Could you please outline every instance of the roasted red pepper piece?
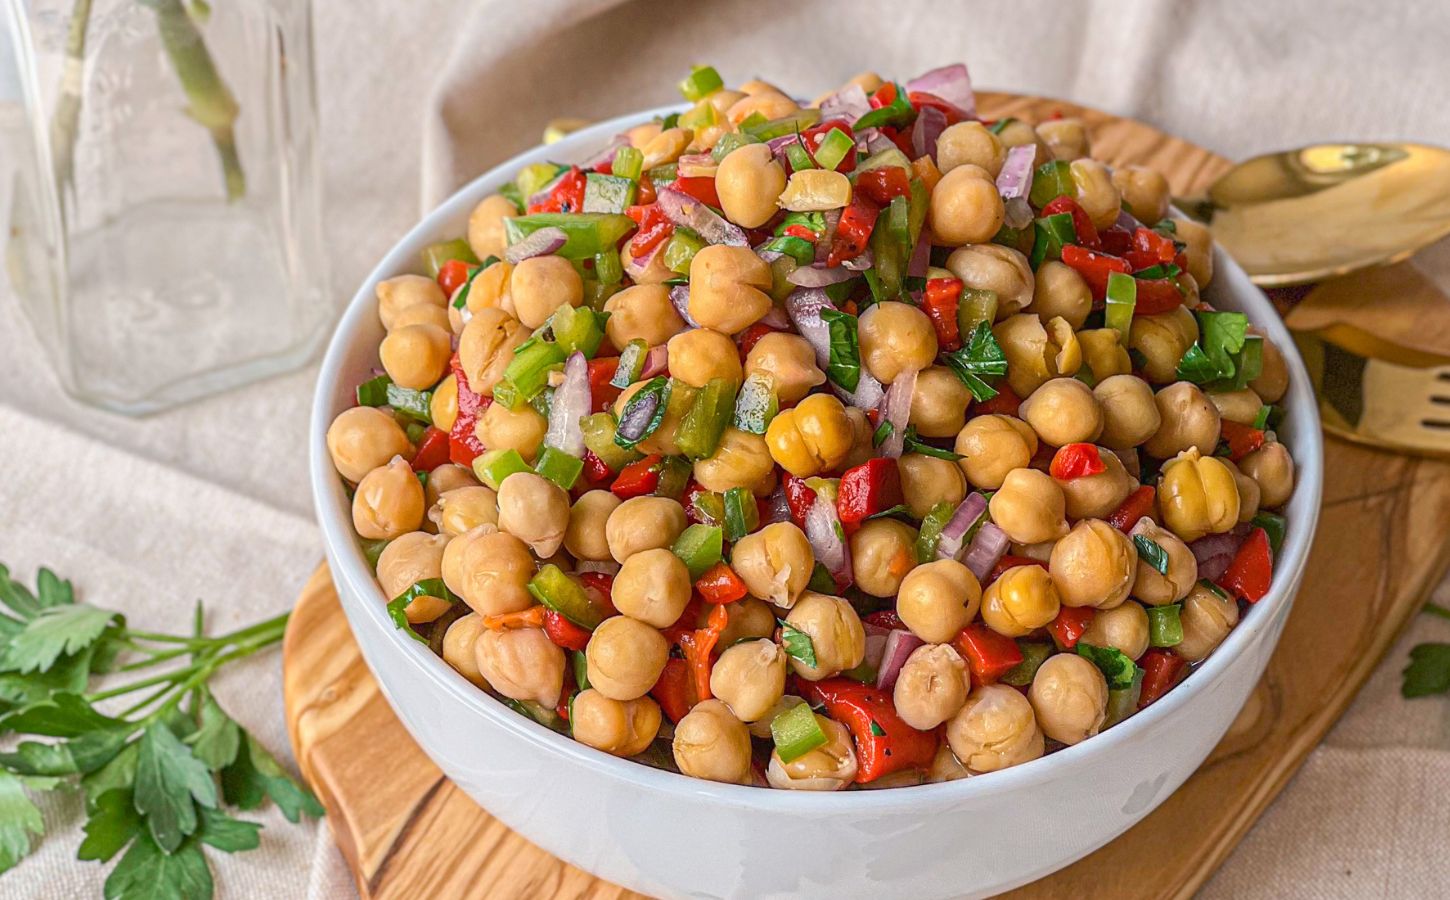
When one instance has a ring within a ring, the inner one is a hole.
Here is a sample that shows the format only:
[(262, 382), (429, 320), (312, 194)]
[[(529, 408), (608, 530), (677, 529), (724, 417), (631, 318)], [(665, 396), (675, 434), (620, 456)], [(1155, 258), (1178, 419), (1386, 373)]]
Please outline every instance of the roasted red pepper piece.
[(701, 700), (710, 699), (712, 695), (709, 686), (712, 663), (710, 656), (728, 622), (729, 614), (728, 608), (724, 604), (713, 606), (705, 628), (697, 629), (681, 635), (678, 642), (689, 665), (696, 697)]
[(658, 486), (660, 476), (659, 468), (662, 458), (660, 454), (651, 454), (624, 467), (616, 478), (610, 489), (614, 494), (622, 499), (627, 499), (653, 493)]
[(426, 430), (411, 461), (411, 465), (415, 472), (430, 472), (439, 466), (449, 462), (450, 454), (450, 439), (449, 434), (431, 425)]
[(781, 330), (763, 323), (757, 322), (748, 327), (741, 335), (738, 342), (742, 362), (750, 351), (760, 339), (766, 335)]
[(474, 392), (469, 386), (456, 351), (449, 362), (457, 390), (457, 414), (449, 436), (449, 457), (452, 462), (465, 466), (471, 466), (474, 459), (487, 450), (475, 433), (476, 419), (491, 402), (491, 398), (484, 397)]
[(784, 229), (782, 233), (783, 235), (796, 237), (814, 244), (819, 236), (815, 231), (803, 225), (797, 224), (792, 224)]
[(837, 505), (838, 515), (844, 524), (858, 524), (871, 516), (903, 503), (903, 491), (897, 462), (894, 458), (877, 457), (844, 472), (839, 482)]
[(627, 214), (639, 224), (639, 229), (629, 242), (629, 252), (632, 258), (638, 259), (646, 256), (673, 234), (674, 227), (657, 204), (651, 203), (647, 205), (637, 205), (628, 208)]
[(1125, 533), (1130, 532), (1140, 519), (1151, 514), (1155, 500), (1156, 490), (1151, 486), (1144, 485), (1134, 490), (1120, 506), (1106, 521), (1115, 528)]
[(1112, 273), (1117, 272), (1125, 274), (1130, 273), (1130, 265), (1126, 260), (1108, 254), (1097, 252), (1075, 245), (1064, 245), (1061, 256), (1062, 262), (1072, 268), (1080, 274), (1088, 285), (1095, 302), (1100, 303), (1105, 302), (1107, 281)]
[(437, 277), (437, 282), (447, 297), (451, 298), (458, 289), (471, 278), (473, 272), (479, 266), (456, 259), (447, 260), (440, 268)]
[(1267, 594), (1272, 580), (1272, 551), (1267, 532), (1262, 528), (1255, 528), (1240, 546), (1228, 569), (1216, 584), (1236, 597), (1255, 603)]
[(650, 693), (660, 705), (665, 716), (672, 722), (677, 722), (685, 716), (697, 701), (692, 692), (692, 678), (689, 664), (682, 658), (669, 658), (666, 663), (656, 684), (651, 688)]
[(1062, 606), (1058, 614), (1047, 627), (1057, 646), (1061, 650), (1073, 649), (1094, 620), (1095, 610), (1090, 607), (1072, 607)]
[(605, 462), (590, 450), (586, 449), (583, 459), (584, 463), (584, 475), (588, 481), (596, 484), (608, 481), (614, 474)]
[(1237, 462), (1263, 445), (1265, 438), (1265, 434), (1262, 430), (1224, 419), (1221, 423), (1221, 433), (1229, 448), (1229, 457), (1232, 461)]
[(612, 602), (612, 591), (614, 576), (601, 572), (583, 572), (576, 576), (584, 587), (588, 596), (601, 610), (606, 617), (616, 615), (617, 611)]
[(577, 213), (582, 211), (586, 180), (579, 167), (575, 166), (558, 178), (546, 196), (536, 203), (529, 203), (526, 210), (527, 214), (546, 213)]
[(550, 640), (559, 647), (570, 650), (583, 651), (589, 642), (591, 632), (569, 621), (560, 614), (552, 610), (544, 611), (543, 628)]
[(1006, 384), (1004, 383), (995, 386), (998, 392), (996, 396), (988, 400), (974, 403), (973, 408), (978, 414), (1003, 414), (1016, 416), (1019, 411), (1022, 400)]
[(1006, 554), (998, 561), (984, 584), (990, 584), (1011, 568), (1024, 565), (1037, 565), (1044, 569), (1048, 567), (1046, 562), (1029, 557)]
[(1132, 266), (1134, 271), (1150, 268), (1156, 265), (1173, 263), (1178, 253), (1173, 241), (1165, 236), (1146, 227), (1138, 227), (1133, 231), (1130, 249), (1121, 254)]
[(784, 489), (792, 520), (799, 527), (804, 528), (806, 517), (816, 498), (816, 492), (807, 485), (805, 480), (787, 473), (783, 475)]
[(859, 256), (866, 250), (880, 210), (876, 204), (858, 191), (841, 215), (827, 259), (828, 265), (835, 266)]
[(1166, 279), (1136, 279), (1136, 304), (1134, 310), (1134, 315), (1157, 315), (1169, 312), (1183, 304), (1184, 297), (1176, 282)]
[(604, 357), (589, 360), (587, 368), (591, 391), (591, 412), (600, 413), (609, 410), (623, 391), (610, 383), (618, 368), (618, 357)]
[(1003, 675), (1022, 662), (1024, 657), (1015, 641), (992, 630), (982, 623), (974, 623), (965, 627), (954, 640), (953, 644), (967, 662), (974, 685), (994, 684)]
[(1132, 234), (1128, 231), (1115, 225), (1099, 232), (1102, 251), (1115, 256), (1123, 256), (1132, 250)]
[(933, 94), (921, 91), (908, 91), (908, 98), (911, 103), (918, 111), (927, 107), (933, 107), (944, 113), (948, 127), (963, 120), (963, 110)]
[(958, 309), (964, 283), (958, 278), (935, 278), (927, 281), (922, 303), (922, 308), (930, 320), (935, 331), (940, 350), (948, 352), (956, 350), (962, 346), (958, 318)]
[(1042, 217), (1056, 214), (1067, 213), (1071, 215), (1078, 244), (1093, 250), (1102, 249), (1102, 241), (1098, 232), (1087, 213), (1073, 198), (1066, 195), (1060, 195), (1042, 208)]
[(855, 190), (880, 206), (887, 206), (895, 196), (910, 196), (910, 179), (906, 171), (897, 165), (887, 165), (860, 173), (857, 177)]
[(1052, 478), (1063, 481), (1100, 474), (1106, 471), (1106, 466), (1097, 447), (1089, 443), (1074, 443), (1061, 446), (1053, 456), (1048, 470)]
[(1176, 684), (1180, 673), (1185, 665), (1185, 659), (1166, 649), (1154, 648), (1148, 650), (1137, 662), (1144, 671), (1138, 705), (1140, 710), (1158, 700)]
[(728, 564), (722, 561), (714, 565), (703, 573), (695, 582), (695, 589), (707, 604), (720, 605), (735, 602), (744, 598), (747, 592), (745, 583)]
[(851, 731), (857, 749), (858, 769), (855, 781), (864, 784), (898, 771), (930, 766), (940, 744), (938, 731), (919, 731), (908, 726), (897, 714), (890, 695), (866, 684), (840, 676), (817, 682), (798, 682), (799, 693), (808, 701), (823, 704), (830, 717), (843, 724)]
[(904, 629), (907, 627), (895, 610), (880, 610), (869, 614), (863, 618), (863, 622), (869, 624), (892, 630)]
[(716, 188), (714, 176), (699, 176), (697, 177), (680, 177), (673, 183), (672, 187), (711, 207), (720, 208), (721, 204)]

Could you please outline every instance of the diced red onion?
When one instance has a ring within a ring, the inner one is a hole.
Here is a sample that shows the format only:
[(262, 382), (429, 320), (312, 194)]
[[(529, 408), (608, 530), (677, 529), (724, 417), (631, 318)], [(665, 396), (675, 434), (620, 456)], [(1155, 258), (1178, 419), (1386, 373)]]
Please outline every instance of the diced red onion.
[(905, 433), (909, 420), (912, 397), (917, 380), (917, 372), (913, 370), (899, 374), (886, 391), (881, 409), (882, 421), (889, 422), (892, 427), (891, 434), (881, 443), (880, 450), (881, 456), (895, 458), (901, 456), (904, 446)]
[(610, 143), (596, 155), (585, 162), (579, 164), (582, 169), (597, 169), (601, 164), (613, 162), (618, 150), (630, 143), (627, 136), (623, 134), (618, 134), (611, 138)]
[(560, 228), (551, 226), (539, 229), (506, 249), (504, 256), (509, 263), (516, 264), (526, 259), (555, 253), (567, 243), (568, 235)]
[(770, 309), (757, 321), (761, 324), (766, 325), (774, 329), (785, 330), (789, 328), (791, 323), (787, 314), (783, 308), (773, 304)]
[(1193, 553), (1198, 565), (1199, 577), (1214, 582), (1226, 572), (1238, 550), (1243, 538), (1232, 531), (1227, 533), (1207, 535), (1189, 544), (1189, 548)]
[(829, 267), (812, 265), (797, 268), (786, 276), (787, 281), (798, 286), (810, 288), (821, 288), (846, 281), (856, 276), (854, 272), (841, 266)]
[(792, 521), (789, 505), (783, 484), (778, 484), (774, 492), (768, 497), (765, 505), (762, 510), (765, 520), (764, 524), (772, 524), (780, 522), (788, 522)]
[(1125, 210), (1120, 209), (1118, 217), (1114, 224), (1114, 227), (1122, 228), (1130, 233), (1134, 232), (1137, 227), (1147, 227), (1141, 222)]
[(658, 254), (663, 251), (666, 241), (660, 241), (644, 255), (637, 258), (633, 256), (627, 244), (621, 255), (623, 260), (623, 270), (632, 280), (639, 281), (650, 267)]
[(959, 63), (931, 70), (907, 82), (905, 86), (908, 93), (913, 92), (929, 93), (958, 108), (969, 118), (976, 118), (975, 97), (967, 67)]
[(591, 411), (591, 396), (587, 361), (582, 352), (576, 351), (565, 362), (563, 382), (556, 388), (551, 401), (548, 423), (544, 444), (579, 458), (583, 457), (586, 449), (580, 419)]
[(818, 492), (811, 507), (806, 513), (804, 531), (811, 545), (817, 562), (821, 563), (832, 576), (838, 586), (849, 585), (852, 580), (852, 573), (849, 547), (841, 536), (843, 530), (834, 501), (823, 492)]
[(873, 154), (886, 149), (894, 148), (898, 145), (875, 128), (867, 128), (858, 134), (858, 148), (864, 140), (864, 151)]
[(799, 142), (799, 135), (794, 132), (768, 140), (765, 145), (771, 150), (774, 160), (789, 172), (793, 170), (786, 149), (790, 144)]
[[(907, 277), (925, 279), (930, 268), (931, 236), (929, 228), (924, 227), (917, 241), (907, 267), (906, 273)], [(910, 292), (911, 296), (919, 303), (924, 293), (924, 289), (914, 287)]]
[(851, 124), (871, 111), (867, 95), (861, 85), (850, 83), (823, 99), (820, 105), (822, 121), (838, 118), (843, 119)]
[[(822, 309), (836, 309), (822, 289), (815, 288), (801, 288), (788, 295), (785, 302), (787, 312), (797, 332), (811, 344), (816, 356), (818, 366), (824, 370), (829, 366), (830, 346), (829, 329), (819, 314)], [(848, 392), (831, 382), (831, 388), (844, 402), (863, 410), (877, 409), (884, 397), (885, 389), (880, 382), (863, 369), (860, 373), (858, 384), (855, 392)]]
[(883, 691), (892, 690), (907, 659), (916, 648), (925, 645), (923, 641), (907, 629), (893, 629), (886, 639), (882, 660), (878, 670), (876, 685), (877, 689)]
[(708, 152), (701, 154), (691, 154), (682, 156), (677, 160), (678, 174), (682, 177), (713, 177), (717, 172), (718, 164)]
[(841, 210), (833, 209), (823, 212), (824, 229), (818, 237), (815, 244), (815, 263), (825, 264), (828, 260), (830, 248), (834, 242), (834, 237), (840, 220)]
[(578, 560), (574, 569), (578, 573), (598, 572), (611, 575), (617, 574), (621, 567), (620, 564), (611, 559), (603, 561)]
[(1033, 218), (1033, 212), (1028, 200), (1032, 185), (1037, 149), (1034, 144), (1011, 147), (996, 181), (996, 185), (1004, 201), (1005, 213), (1005, 223), (1008, 227), (1020, 229), (1030, 224)]
[(854, 272), (861, 272), (874, 267), (874, 255), (869, 246), (862, 253), (857, 256), (850, 259), (844, 260), (842, 264), (845, 268)]
[(657, 411), (661, 400), (661, 393), (651, 392), (642, 396), (636, 394), (629, 403), (618, 423), (617, 435), (631, 441), (638, 441), (643, 437), (645, 430)]
[(928, 156), (936, 160), (938, 138), (947, 126), (947, 118), (944, 112), (933, 106), (925, 106), (920, 109), (911, 131), (912, 144), (916, 157)]
[(701, 202), (679, 190), (669, 187), (662, 187), (657, 190), (657, 201), (661, 210), (670, 221), (676, 225), (690, 228), (709, 244), (726, 244), (736, 246), (750, 246), (745, 232), (715, 213)]
[(689, 314), (689, 285), (674, 285), (670, 290), (669, 297), (676, 310), (688, 325), (693, 328), (699, 328), (699, 323)]
[(1006, 552), (1010, 544), (1010, 539), (1005, 532), (993, 522), (988, 521), (983, 524), (974, 537), (963, 560), (968, 569), (977, 577), (979, 582), (985, 582), (991, 572)]
[(862, 666), (868, 666), (879, 671), (884, 654), (886, 640), (893, 630), (889, 628), (869, 622), (863, 621), (862, 626), (865, 633), (865, 652), (862, 662)]
[(885, 395), (885, 387), (873, 376), (863, 368), (860, 373), (858, 385), (855, 391), (849, 392), (832, 383), (830, 388), (848, 405), (853, 406), (864, 411), (875, 409), (882, 403)]
[(960, 503), (940, 533), (936, 553), (938, 559), (959, 559), (969, 532), (973, 525), (978, 522), (987, 510), (987, 500), (981, 493), (973, 491)]
[(664, 372), (667, 367), (668, 359), (668, 348), (666, 344), (661, 344), (650, 348), (645, 358), (645, 363), (641, 371), (641, 379), (651, 378)]

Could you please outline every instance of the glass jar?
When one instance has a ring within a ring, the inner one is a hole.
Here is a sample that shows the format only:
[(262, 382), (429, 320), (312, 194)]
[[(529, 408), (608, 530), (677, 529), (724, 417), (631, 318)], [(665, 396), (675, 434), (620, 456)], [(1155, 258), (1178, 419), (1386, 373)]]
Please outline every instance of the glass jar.
[(10, 187), (0, 191), (0, 223), (10, 217), (6, 270), (67, 391), (79, 399), (120, 412), (144, 413), (298, 366), (315, 352), (334, 313), (322, 244), (310, 2), (304, 0), (0, 0), (0, 99), (0, 174)]

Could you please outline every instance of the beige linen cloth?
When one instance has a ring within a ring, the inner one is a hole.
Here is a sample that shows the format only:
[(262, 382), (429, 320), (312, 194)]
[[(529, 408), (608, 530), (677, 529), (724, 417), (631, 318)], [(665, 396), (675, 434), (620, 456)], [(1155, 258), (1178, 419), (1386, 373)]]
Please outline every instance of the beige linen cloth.
[[(561, 114), (602, 118), (678, 99), (671, 85), (695, 62), (713, 62), (731, 83), (759, 75), (810, 97), (866, 67), (902, 76), (965, 58), (979, 86), (1059, 96), (1140, 118), (1230, 156), (1332, 138), (1415, 138), (1450, 146), (1450, 121), (1441, 101), (1449, 77), (1450, 7), (1434, 0), (1371, 5), (1307, 0), (1232, 0), (1228, 2), (853, 2), (849, 0), (674, 2), (667, 0), (313, 0), (327, 208), (327, 242), (336, 303), (341, 304), (383, 251), (425, 210), (465, 181), (535, 142), (545, 121)], [(95, 602), (120, 607), (140, 627), (184, 629), (195, 597), (208, 600), (213, 630), (232, 627), (284, 610), (321, 553), (307, 498), (304, 441), (314, 367), (140, 421), (75, 406), (58, 391), (12, 298), (0, 282), (0, 558), (26, 575), (43, 563), (76, 580)], [(1397, 675), (1413, 642), (1450, 639), (1450, 623), (1422, 616), (1383, 662), (1359, 699), (1201, 895), (1208, 898), (1409, 898), (1450, 896), (1450, 870), (1444, 851), (1450, 816), (1450, 700), (1401, 701)], [(268, 808), (260, 850), (234, 856), (209, 852), (223, 898), (348, 897), (354, 891), (324, 823), (292, 826)], [(49, 833), (33, 856), (0, 879), (0, 897), (71, 898), (99, 895), (105, 869), (73, 860), (81, 825), (80, 802), (69, 798), (44, 810)], [(222, 702), (280, 755), (287, 754), (276, 653), (238, 665), (218, 686)], [(497, 884), (498, 897), (521, 893)]]

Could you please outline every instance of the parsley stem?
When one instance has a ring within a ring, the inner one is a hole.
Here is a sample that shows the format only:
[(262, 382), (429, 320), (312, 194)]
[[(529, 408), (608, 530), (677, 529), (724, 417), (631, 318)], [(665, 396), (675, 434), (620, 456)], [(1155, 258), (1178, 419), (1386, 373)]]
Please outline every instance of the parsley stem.
[[(279, 641), (283, 635), (287, 618), (285, 614), (236, 633), (249, 635), (245, 640), (236, 640), (231, 635), (211, 640), (216, 642), (198, 654), (197, 661), (187, 666), (104, 691), (85, 695), (88, 702), (95, 702), (130, 693), (160, 684), (174, 684), (185, 679), (185, 690), (189, 690), (206, 680), (215, 669), (226, 662), (244, 657)], [(226, 652), (219, 652), (226, 646), (233, 646)]]
[(1426, 603), (1422, 611), (1444, 618), (1450, 619), (1450, 608), (1434, 603)]
[(123, 719), (139, 711), (164, 696), (173, 689), (173, 685), (167, 684), (162, 686), (156, 691), (119, 713), (116, 717)]
[(148, 654), (148, 658), (136, 661), (120, 667), (117, 671), (124, 672), (147, 668), (173, 658), (193, 652), (191, 648), (182, 648), (170, 651), (160, 652), (154, 652), (148, 651), (143, 648), (137, 648)]

